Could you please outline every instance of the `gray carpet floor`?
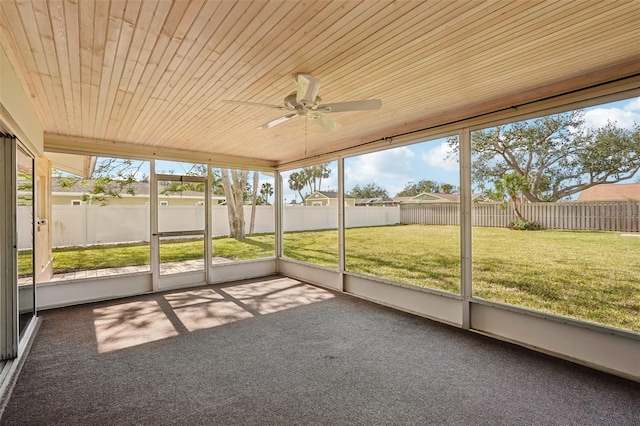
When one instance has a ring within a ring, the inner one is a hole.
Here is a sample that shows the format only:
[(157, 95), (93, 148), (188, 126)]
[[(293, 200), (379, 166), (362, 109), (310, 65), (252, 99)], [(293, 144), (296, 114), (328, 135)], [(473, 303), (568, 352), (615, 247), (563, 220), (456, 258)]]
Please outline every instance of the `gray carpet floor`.
[(40, 329), (0, 422), (9, 425), (404, 425), (640, 425), (640, 384), (626, 380), (342, 294), (335, 293), (282, 277), (143, 296), (43, 312)]

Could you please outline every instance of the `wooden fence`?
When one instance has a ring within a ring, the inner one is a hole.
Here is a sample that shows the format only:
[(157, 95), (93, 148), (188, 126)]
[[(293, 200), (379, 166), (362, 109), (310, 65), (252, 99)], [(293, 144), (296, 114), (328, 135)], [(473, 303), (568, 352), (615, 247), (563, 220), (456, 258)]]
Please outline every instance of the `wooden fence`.
[[(640, 202), (573, 202), (551, 203), (522, 203), (519, 207), (521, 213), (528, 220), (540, 223), (544, 229), (593, 230), (624, 232), (640, 232)], [(404, 224), (445, 225), (460, 225), (460, 209), (458, 203), (447, 203), (437, 204), (408, 204), (400, 206), (400, 221)], [(516, 218), (511, 206), (505, 208), (497, 204), (472, 204), (472, 225), (486, 227), (505, 227)]]

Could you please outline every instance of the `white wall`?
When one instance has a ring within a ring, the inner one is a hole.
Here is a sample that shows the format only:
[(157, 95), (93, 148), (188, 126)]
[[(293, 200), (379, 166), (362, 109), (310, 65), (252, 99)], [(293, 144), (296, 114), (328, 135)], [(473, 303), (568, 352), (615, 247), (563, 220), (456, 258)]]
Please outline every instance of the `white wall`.
[(11, 65), (7, 56), (2, 48), (0, 48), (0, 106), (0, 119), (8, 129), (18, 137), (32, 152), (36, 156), (41, 155), (43, 151), (43, 129), (38, 119), (36, 111), (30, 98), (24, 91), (16, 74)]
[[(78, 206), (64, 205), (53, 205), (49, 224), (53, 233), (53, 247), (79, 245), (149, 241), (149, 205), (112, 205), (104, 206), (82, 205)], [(312, 230), (337, 228), (337, 207), (286, 206), (284, 210), (284, 231)], [(159, 220), (159, 231), (179, 231), (204, 229), (204, 208), (200, 206), (160, 206)], [(400, 220), (400, 211), (398, 207), (345, 207), (345, 219), (347, 227), (381, 226), (397, 224)], [(254, 233), (267, 233), (274, 232), (274, 206), (257, 206)], [(223, 236), (229, 233), (227, 206), (212, 206), (212, 235)], [(20, 241), (29, 242), (30, 226), (20, 227)], [(250, 221), (251, 207), (245, 206), (245, 221), (248, 227)], [(30, 214), (30, 207), (19, 207), (18, 216)], [(26, 249), (31, 248), (26, 246), (18, 249)]]

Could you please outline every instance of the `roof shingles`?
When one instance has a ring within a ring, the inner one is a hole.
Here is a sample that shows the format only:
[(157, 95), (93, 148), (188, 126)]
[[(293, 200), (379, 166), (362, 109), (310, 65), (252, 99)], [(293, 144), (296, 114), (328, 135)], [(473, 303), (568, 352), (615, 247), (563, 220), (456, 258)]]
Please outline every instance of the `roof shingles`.
[(640, 200), (640, 183), (633, 183), (631, 184), (602, 184), (591, 187), (584, 190), (578, 196), (577, 201), (623, 201)]

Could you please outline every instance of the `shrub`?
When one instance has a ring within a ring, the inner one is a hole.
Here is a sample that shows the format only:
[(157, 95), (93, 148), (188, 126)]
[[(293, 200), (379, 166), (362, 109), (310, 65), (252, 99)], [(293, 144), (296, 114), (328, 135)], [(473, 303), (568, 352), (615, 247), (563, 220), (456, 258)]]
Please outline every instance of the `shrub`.
[(541, 230), (542, 226), (537, 222), (533, 221), (527, 221), (517, 220), (509, 223), (508, 228), (514, 230)]

